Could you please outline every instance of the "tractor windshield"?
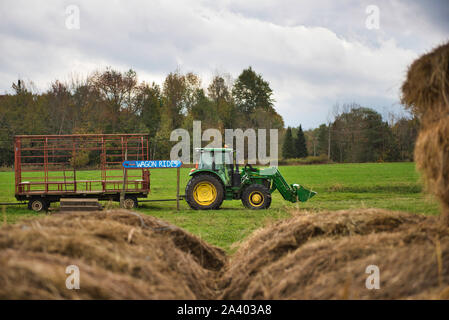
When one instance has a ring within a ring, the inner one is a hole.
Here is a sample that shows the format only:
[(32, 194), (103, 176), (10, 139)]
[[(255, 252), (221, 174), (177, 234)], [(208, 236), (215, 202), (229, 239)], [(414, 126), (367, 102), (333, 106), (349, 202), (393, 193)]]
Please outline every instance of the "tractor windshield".
[(226, 152), (224, 155), (225, 159), (224, 157), (224, 164), (228, 165), (226, 166), (231, 166), (233, 163), (232, 152)]
[(198, 165), (198, 169), (207, 169), (211, 170), (212, 168), (212, 163), (213, 157), (211, 152), (201, 152), (201, 155), (200, 160)]
[(207, 169), (211, 170), (213, 167), (213, 160), (215, 163), (215, 167), (216, 169), (223, 168), (223, 164), (229, 167), (232, 165), (233, 161), (232, 156), (232, 152), (221, 152), (217, 151), (217, 152), (204, 151), (202, 152), (201, 153), (200, 160), (198, 165), (198, 169)]

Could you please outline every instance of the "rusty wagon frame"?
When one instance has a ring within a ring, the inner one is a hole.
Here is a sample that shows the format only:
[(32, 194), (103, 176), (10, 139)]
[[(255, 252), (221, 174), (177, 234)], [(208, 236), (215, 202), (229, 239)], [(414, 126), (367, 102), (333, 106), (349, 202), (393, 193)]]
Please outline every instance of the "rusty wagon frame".
[[(125, 195), (126, 207), (137, 207), (137, 198), (147, 198), (150, 188), (150, 173), (148, 169), (142, 168), (124, 169), (122, 163), (126, 160), (149, 160), (149, 136), (145, 134), (74, 134), (72, 135), (19, 135), (14, 137), (15, 163), (15, 198), (20, 201), (28, 201), (28, 208), (37, 211), (46, 210), (52, 202), (59, 202), (61, 198), (94, 198), (101, 200), (119, 201), (122, 191)], [(86, 162), (90, 163), (86, 169)]]

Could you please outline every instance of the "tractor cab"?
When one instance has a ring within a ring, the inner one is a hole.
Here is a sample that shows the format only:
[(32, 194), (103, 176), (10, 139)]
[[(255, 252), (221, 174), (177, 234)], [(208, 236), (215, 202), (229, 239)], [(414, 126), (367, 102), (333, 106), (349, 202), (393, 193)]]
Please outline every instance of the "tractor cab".
[(205, 173), (209, 172), (219, 176), (225, 186), (240, 186), (241, 178), (238, 165), (235, 158), (235, 150), (228, 148), (197, 148), (195, 151), (200, 153), (199, 161), (195, 168), (190, 171), (190, 176), (195, 175), (201, 172)]

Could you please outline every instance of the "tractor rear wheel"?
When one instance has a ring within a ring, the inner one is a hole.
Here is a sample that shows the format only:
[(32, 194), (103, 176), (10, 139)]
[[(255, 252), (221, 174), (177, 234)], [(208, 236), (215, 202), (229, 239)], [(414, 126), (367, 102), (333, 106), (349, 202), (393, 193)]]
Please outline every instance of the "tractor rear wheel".
[(189, 205), (192, 209), (197, 210), (218, 209), (221, 205), (224, 199), (224, 188), (222, 182), (218, 178), (213, 176), (209, 174), (200, 174), (191, 178), (187, 184), (185, 192), (186, 196), (186, 200)]
[(264, 209), (268, 209), (271, 204), (271, 195), (269, 189), (265, 186), (261, 184), (252, 184), (245, 188), (242, 194), (241, 199), (244, 206), (249, 209), (255, 210)]

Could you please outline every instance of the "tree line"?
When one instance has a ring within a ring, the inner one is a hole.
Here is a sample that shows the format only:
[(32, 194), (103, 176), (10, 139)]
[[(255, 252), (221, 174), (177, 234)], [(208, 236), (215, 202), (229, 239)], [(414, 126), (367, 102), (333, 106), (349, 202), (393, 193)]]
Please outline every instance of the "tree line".
[(284, 128), (283, 117), (276, 112), (272, 89), (267, 81), (249, 66), (234, 81), (229, 74), (217, 74), (204, 86), (200, 77), (193, 72), (183, 73), (179, 70), (169, 73), (161, 84), (140, 82), (135, 71), (120, 72), (111, 68), (94, 72), (84, 79), (74, 78), (66, 82), (55, 80), (45, 92), (37, 92), (31, 83), (25, 83), (20, 80), (12, 84), (12, 93), (0, 96), (0, 166), (12, 166), (14, 161), (13, 136), (20, 134), (145, 133), (150, 135), (150, 156), (154, 159), (167, 159), (174, 143), (169, 138), (173, 129), (182, 128), (192, 131), (193, 120), (202, 120), (202, 129), (216, 128), (222, 131), (229, 128), (279, 129), (280, 156), (286, 159), (323, 155), (336, 162), (394, 161), (413, 159), (413, 147), (419, 124), (417, 120), (403, 117), (387, 122), (376, 111), (354, 104), (345, 106), (334, 115), (334, 120), (313, 129), (303, 131), (302, 126)]
[(202, 120), (202, 129), (215, 128), (224, 132), (225, 128), (283, 129), (284, 125), (283, 119), (275, 110), (272, 90), (268, 82), (249, 66), (233, 81), (228, 74), (216, 74), (207, 86), (203, 87), (201, 78), (193, 72), (183, 73), (178, 70), (167, 75), (162, 84), (139, 82), (136, 72), (132, 70), (121, 72), (110, 68), (92, 73), (85, 79), (73, 79), (67, 82), (54, 81), (47, 91), (39, 93), (34, 90), (32, 84), (26, 84), (20, 80), (12, 85), (13, 93), (0, 96), (0, 165), (10, 166), (14, 163), (13, 135), (24, 134), (140, 133), (148, 133), (150, 137), (150, 153), (152, 158), (168, 159), (173, 142), (169, 140), (172, 129), (183, 128), (192, 131), (193, 120)]
[(388, 121), (384, 120), (381, 114), (370, 108), (364, 107), (355, 103), (334, 106), (334, 120), (321, 125), (317, 128), (305, 131), (306, 142), (309, 155), (315, 156), (326, 155), (329, 160), (336, 162), (367, 162), (390, 161), (413, 161), (414, 147), (419, 128), (419, 120), (415, 117), (390, 113)]

